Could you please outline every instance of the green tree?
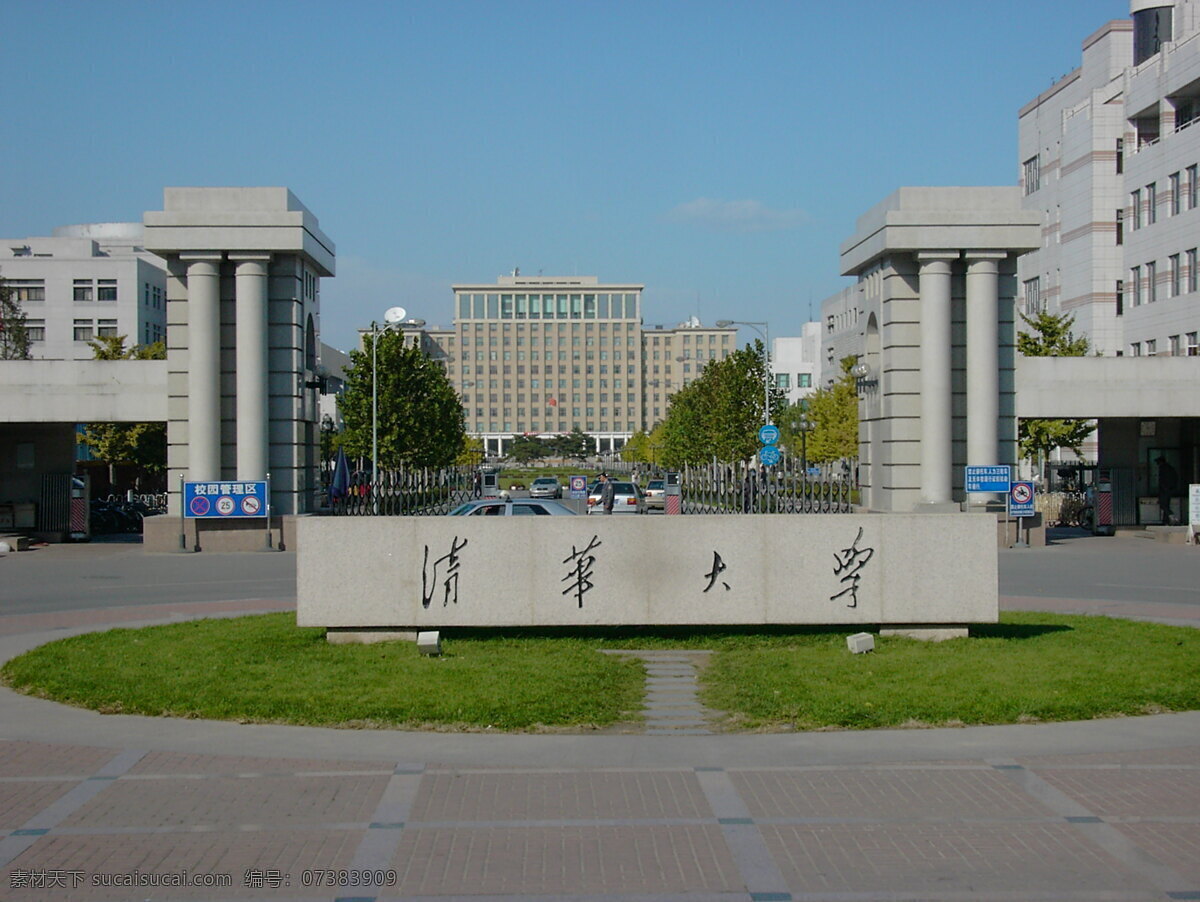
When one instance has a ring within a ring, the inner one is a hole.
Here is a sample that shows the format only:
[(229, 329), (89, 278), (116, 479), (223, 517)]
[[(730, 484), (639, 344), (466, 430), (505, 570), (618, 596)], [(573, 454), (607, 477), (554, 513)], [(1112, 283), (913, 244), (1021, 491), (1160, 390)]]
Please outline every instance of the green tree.
[[(115, 482), (115, 467), (119, 464), (132, 464), (149, 473), (161, 473), (166, 469), (167, 455), (166, 422), (147, 422), (143, 423), (88, 423), (76, 439), (79, 443), (87, 446), (96, 458), (107, 463), (110, 469), (110, 481)], [(125, 348), (126, 336), (102, 336), (89, 343), (96, 360), (114, 361), (119, 360), (160, 360), (166, 358), (166, 346), (161, 342)]]
[(391, 330), (364, 337), (364, 349), (350, 352), (351, 362), (344, 391), (338, 402), (343, 421), (342, 444), (349, 456), (369, 460), (372, 452), (372, 388), (374, 379), (372, 350), (377, 340), (378, 453), (380, 469), (394, 469), (401, 466), (438, 467), (452, 465), (464, 448), (465, 430), (462, 405), (442, 367), (418, 348), (406, 342), (402, 331)]
[(526, 462), (543, 458), (549, 455), (550, 450), (545, 442), (535, 436), (519, 435), (514, 435), (508, 451), (508, 457), (519, 462)]
[(627, 440), (621, 450), (621, 459), (626, 462), (632, 462), (636, 463), (643, 462), (647, 463), (651, 462), (651, 455), (650, 438), (645, 432), (638, 430)]
[[(766, 420), (764, 416), (766, 366), (763, 342), (755, 340), (755, 344), (736, 351), (724, 360), (708, 362), (698, 378), (673, 396), (662, 426), (661, 461), (672, 467), (703, 462), (716, 458), (722, 461), (747, 459), (756, 453), (759, 446), (757, 432)], [(770, 420), (783, 411), (786, 402), (783, 392), (773, 387), (770, 391)]]
[(569, 434), (556, 436), (548, 441), (548, 446), (552, 454), (565, 458), (584, 460), (594, 452), (595, 442), (593, 438), (575, 426)]
[[(1021, 331), (1017, 337), (1017, 347), (1022, 356), (1031, 357), (1057, 356), (1074, 357), (1086, 356), (1091, 348), (1087, 337), (1076, 338), (1073, 334), (1074, 316), (1069, 314), (1050, 314), (1043, 311), (1032, 318), (1021, 314), (1021, 319), (1030, 331)], [(1094, 422), (1083, 419), (1021, 419), (1018, 426), (1019, 449), (1023, 456), (1037, 460), (1062, 447), (1070, 448), (1078, 457), (1082, 444), (1094, 429)]]
[(826, 463), (839, 460), (856, 458), (858, 454), (858, 397), (855, 378), (850, 371), (857, 361), (857, 357), (849, 356), (840, 361), (842, 375), (831, 387), (819, 389), (808, 398), (807, 417), (812, 426), (807, 439), (807, 454), (809, 462)]
[(0, 278), (0, 360), (15, 360), (30, 359), (30, 344), (24, 311), (19, 303), (12, 296), (12, 290), (8, 287), (3, 278)]
[(475, 467), (479, 466), (485, 457), (485, 448), (482, 438), (464, 435), (464, 442), (461, 450), (456, 460), (457, 465)]

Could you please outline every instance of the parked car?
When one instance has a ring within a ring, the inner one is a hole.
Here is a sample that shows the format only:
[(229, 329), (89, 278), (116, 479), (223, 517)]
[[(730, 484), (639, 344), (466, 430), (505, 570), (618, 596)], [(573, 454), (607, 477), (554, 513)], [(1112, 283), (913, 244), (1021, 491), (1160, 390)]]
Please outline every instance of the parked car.
[[(633, 482), (613, 481), (614, 494), (613, 514), (641, 514), (645, 512), (646, 506), (644, 497), (640, 488)], [(603, 514), (604, 510), (600, 503), (600, 487), (598, 482), (590, 488), (587, 500), (587, 514), (597, 513)]]
[(575, 511), (558, 501), (527, 498), (513, 499), (502, 498), (469, 501), (450, 511), (449, 516), (545, 516), (576, 515)]
[(644, 491), (644, 497), (647, 510), (652, 509), (663, 510), (665, 506), (664, 491), (664, 481), (661, 479), (655, 479), (648, 482)]
[(530, 487), (529, 492), (531, 498), (550, 498), (557, 499), (562, 497), (562, 487), (556, 477), (537, 477), (532, 483)]

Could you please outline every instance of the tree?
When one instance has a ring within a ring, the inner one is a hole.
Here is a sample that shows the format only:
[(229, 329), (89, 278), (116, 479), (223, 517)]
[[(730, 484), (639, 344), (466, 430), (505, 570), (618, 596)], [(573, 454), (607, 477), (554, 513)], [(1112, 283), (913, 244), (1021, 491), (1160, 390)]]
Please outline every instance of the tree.
[(770, 388), (770, 417), (764, 417), (766, 366), (764, 344), (756, 340), (754, 345), (735, 351), (724, 360), (708, 362), (698, 378), (673, 396), (662, 426), (661, 459), (666, 465), (674, 467), (717, 459), (723, 461), (746, 460), (756, 453), (759, 446), (757, 431), (766, 421), (781, 413), (785, 405), (784, 394), (776, 388)]
[[(1021, 319), (1031, 331), (1021, 331), (1017, 337), (1017, 347), (1022, 356), (1030, 357), (1053, 356), (1082, 357), (1088, 354), (1091, 345), (1086, 337), (1075, 338), (1072, 331), (1074, 316), (1069, 314), (1051, 314), (1043, 312), (1031, 318), (1022, 314)], [(1082, 419), (1022, 419), (1017, 427), (1021, 455), (1038, 460), (1058, 448), (1067, 447), (1081, 457), (1080, 447), (1094, 429), (1094, 422)]]
[(464, 435), (464, 442), (456, 460), (456, 465), (475, 467), (480, 465), (485, 456), (485, 448), (482, 438)]
[(857, 361), (857, 356), (847, 356), (840, 361), (842, 375), (831, 387), (820, 389), (811, 395), (808, 401), (807, 417), (812, 427), (807, 439), (807, 455), (810, 462), (824, 463), (858, 457), (858, 398), (856, 380), (850, 371)]
[(373, 369), (372, 350), (377, 341), (377, 415), (379, 467), (392, 470), (402, 466), (439, 467), (452, 465), (464, 448), (465, 434), (463, 411), (458, 397), (440, 364), (428, 357), (421, 349), (406, 342), (402, 331), (390, 330), (364, 337), (364, 349), (350, 351), (351, 365), (347, 372), (347, 383), (338, 405), (344, 424), (341, 443), (350, 457), (370, 459), (372, 451), (373, 386), (376, 375)]
[(30, 359), (30, 344), (24, 311), (19, 303), (12, 296), (12, 291), (0, 277), (0, 360), (15, 360)]
[(621, 449), (621, 459), (626, 462), (641, 463), (648, 463), (652, 461), (649, 435), (639, 429), (632, 434)]
[(519, 462), (526, 462), (543, 458), (549, 455), (550, 450), (545, 442), (535, 436), (521, 435), (514, 435), (508, 451), (508, 457)]
[[(143, 423), (88, 423), (76, 439), (79, 443), (87, 446), (96, 458), (107, 463), (110, 469), (110, 481), (115, 483), (115, 467), (119, 464), (132, 464), (149, 473), (161, 473), (166, 469), (167, 457), (166, 422), (147, 422)], [(166, 359), (166, 346), (160, 341), (125, 349), (126, 336), (102, 336), (90, 343), (95, 359), (109, 361)]]
[(556, 436), (548, 441), (548, 447), (552, 453), (563, 458), (574, 458), (582, 461), (593, 453), (595, 446), (595, 440), (575, 426), (569, 434)]

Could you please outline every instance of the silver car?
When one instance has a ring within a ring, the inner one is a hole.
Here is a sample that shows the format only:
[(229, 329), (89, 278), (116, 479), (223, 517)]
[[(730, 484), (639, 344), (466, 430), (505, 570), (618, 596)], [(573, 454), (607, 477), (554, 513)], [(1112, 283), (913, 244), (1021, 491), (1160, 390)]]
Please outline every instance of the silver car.
[(528, 498), (519, 499), (486, 499), (467, 502), (449, 512), (448, 516), (547, 516), (576, 515), (575, 511), (558, 501)]
[(556, 478), (552, 477), (539, 477), (534, 480), (529, 489), (529, 496), (532, 498), (551, 498), (556, 499), (562, 497), (562, 486)]
[[(613, 514), (641, 514), (645, 512), (646, 506), (644, 497), (639, 487), (633, 482), (612, 481), (614, 492)], [(590, 488), (587, 500), (587, 514), (604, 514), (604, 509), (600, 502), (600, 485), (598, 482)]]
[(648, 510), (651, 509), (663, 510), (665, 506), (664, 489), (664, 481), (661, 479), (655, 479), (648, 482), (644, 491), (645, 502)]

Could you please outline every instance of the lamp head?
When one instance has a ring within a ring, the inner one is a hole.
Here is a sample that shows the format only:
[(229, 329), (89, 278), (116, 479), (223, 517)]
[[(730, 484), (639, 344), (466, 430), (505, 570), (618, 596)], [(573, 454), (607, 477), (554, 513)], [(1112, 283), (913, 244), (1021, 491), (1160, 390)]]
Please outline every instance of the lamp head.
[(734, 325), (734, 321), (728, 320), (719, 320), (714, 324), (719, 328), (726, 328)]
[(407, 312), (404, 307), (395, 306), (386, 310), (383, 317), (385, 322), (389, 325), (394, 325), (403, 321), (407, 316)]
[(866, 379), (870, 374), (870, 367), (864, 362), (859, 362), (852, 367), (849, 373), (857, 379)]

